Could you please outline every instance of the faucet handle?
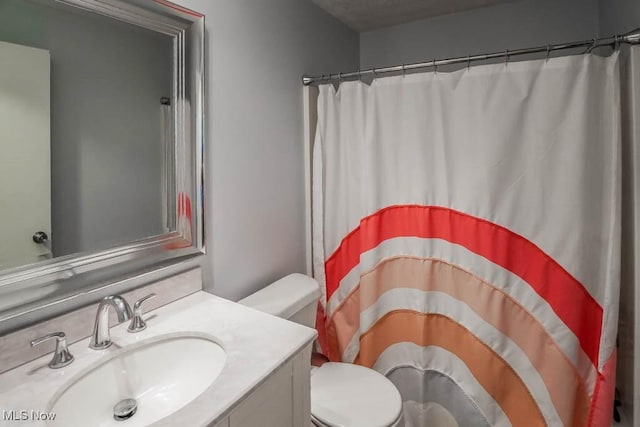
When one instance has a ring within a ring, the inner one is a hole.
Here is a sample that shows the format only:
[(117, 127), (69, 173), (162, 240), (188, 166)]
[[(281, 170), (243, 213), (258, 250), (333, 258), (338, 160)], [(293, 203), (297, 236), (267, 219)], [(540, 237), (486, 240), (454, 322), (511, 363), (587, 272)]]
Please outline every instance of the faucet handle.
[(74, 356), (68, 350), (66, 342), (66, 335), (62, 332), (55, 332), (33, 340), (30, 343), (32, 347), (36, 346), (47, 341), (54, 339), (56, 340), (56, 345), (52, 359), (48, 365), (51, 369), (56, 369), (64, 367), (70, 364), (74, 360)]
[(156, 293), (152, 293), (136, 301), (134, 305), (134, 314), (132, 318), (131, 322), (127, 330), (128, 332), (133, 333), (139, 332), (145, 330), (147, 326), (146, 322), (142, 318), (142, 304), (146, 301), (152, 298), (156, 297)]

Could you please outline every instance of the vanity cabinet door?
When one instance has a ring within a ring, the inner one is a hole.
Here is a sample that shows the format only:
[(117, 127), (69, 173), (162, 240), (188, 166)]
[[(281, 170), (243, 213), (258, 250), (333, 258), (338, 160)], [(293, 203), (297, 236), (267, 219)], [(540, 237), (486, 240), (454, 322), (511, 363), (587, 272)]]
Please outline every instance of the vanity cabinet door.
[(311, 344), (304, 348), (291, 360), (272, 374), (264, 383), (259, 386), (233, 410), (230, 416), (214, 425), (214, 427), (299, 427), (310, 426), (310, 374)]
[(298, 427), (293, 425), (293, 363), (291, 361), (276, 371), (266, 382), (259, 387), (233, 411), (229, 419), (231, 427)]

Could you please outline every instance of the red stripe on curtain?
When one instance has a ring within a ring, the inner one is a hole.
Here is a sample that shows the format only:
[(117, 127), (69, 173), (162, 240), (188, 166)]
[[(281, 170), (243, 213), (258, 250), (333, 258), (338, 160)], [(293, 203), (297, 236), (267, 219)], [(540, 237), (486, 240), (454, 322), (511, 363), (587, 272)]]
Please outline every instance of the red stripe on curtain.
[(554, 260), (529, 240), (503, 227), (480, 218), (444, 207), (413, 205), (399, 205), (385, 208), (361, 220), (360, 225), (346, 236), (336, 250), (325, 263), (327, 294), (329, 299), (336, 291), (343, 277), (359, 264), (361, 254), (376, 247), (385, 240), (398, 237), (436, 238), (460, 245), (519, 276), (547, 301), (558, 316), (577, 337), (581, 346), (594, 365), (598, 367), (598, 356), (602, 324), (603, 310), (582, 284)]

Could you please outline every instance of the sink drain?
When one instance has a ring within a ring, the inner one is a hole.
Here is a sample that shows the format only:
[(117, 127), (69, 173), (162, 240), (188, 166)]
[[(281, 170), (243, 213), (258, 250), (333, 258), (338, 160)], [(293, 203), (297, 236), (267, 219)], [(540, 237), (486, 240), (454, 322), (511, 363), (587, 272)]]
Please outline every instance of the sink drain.
[(122, 421), (127, 420), (133, 416), (137, 410), (137, 401), (134, 399), (124, 399), (119, 402), (115, 405), (113, 409), (114, 413), (113, 416), (116, 421)]

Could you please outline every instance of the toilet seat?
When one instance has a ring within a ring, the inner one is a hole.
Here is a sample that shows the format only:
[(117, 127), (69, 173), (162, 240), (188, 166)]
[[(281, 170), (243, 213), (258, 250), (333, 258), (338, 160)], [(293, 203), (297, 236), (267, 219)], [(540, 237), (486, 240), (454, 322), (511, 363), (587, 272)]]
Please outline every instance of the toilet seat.
[(312, 419), (317, 425), (325, 427), (390, 427), (396, 424), (401, 415), (402, 405), (400, 393), (388, 379), (378, 372), (361, 366), (345, 363), (337, 363), (329, 362), (311, 371), (311, 407)]

